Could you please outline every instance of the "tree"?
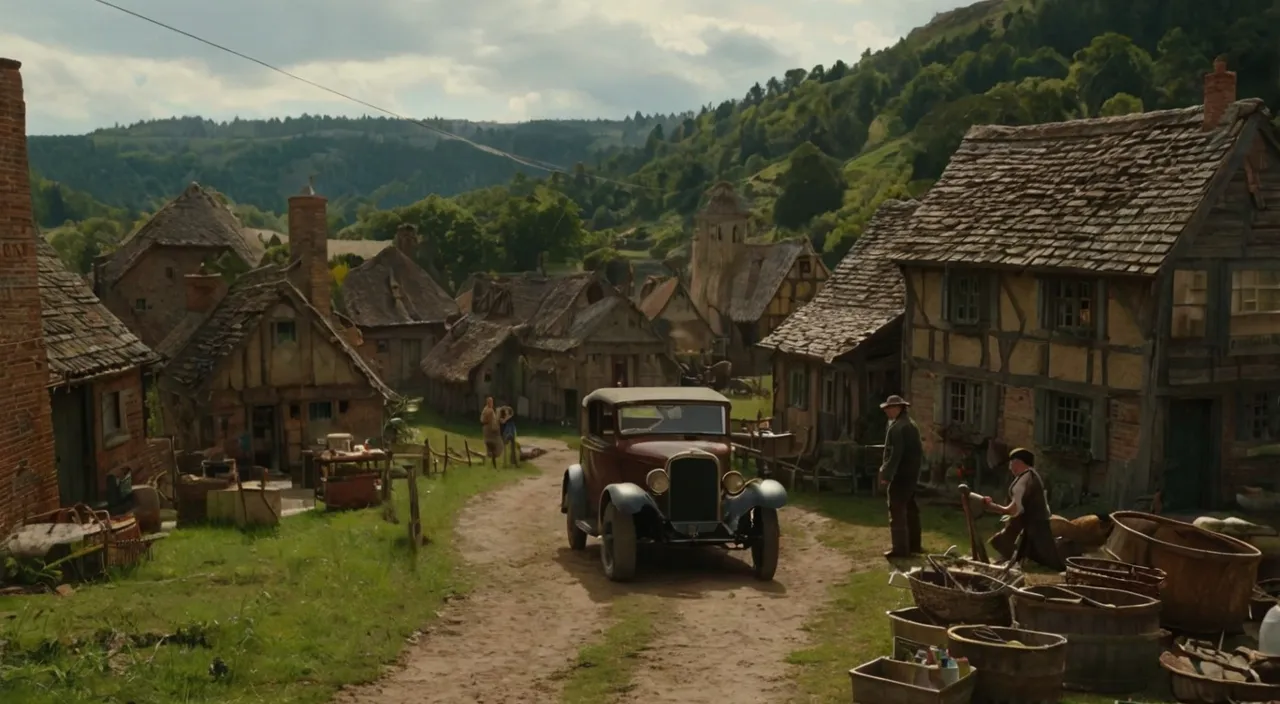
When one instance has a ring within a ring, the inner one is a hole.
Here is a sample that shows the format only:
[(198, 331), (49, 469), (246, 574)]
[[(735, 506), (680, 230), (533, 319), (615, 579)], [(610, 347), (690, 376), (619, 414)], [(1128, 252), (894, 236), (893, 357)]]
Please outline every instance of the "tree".
[(1142, 100), (1134, 96), (1123, 93), (1118, 93), (1110, 98), (1101, 105), (1099, 112), (1099, 116), (1104, 117), (1117, 116), (1138, 113), (1142, 113), (1144, 109)]
[(923, 69), (906, 85), (901, 96), (900, 116), (908, 129), (912, 128), (926, 115), (936, 107), (955, 99), (961, 94), (962, 89), (949, 69), (938, 64), (931, 64)]
[(1087, 47), (1077, 52), (1072, 70), (1073, 77), (1079, 88), (1081, 96), (1090, 114), (1095, 114), (1106, 99), (1118, 93), (1127, 93), (1144, 100), (1150, 90), (1154, 67), (1150, 56), (1142, 49), (1134, 45), (1130, 38), (1113, 32), (1109, 32), (1093, 39)]
[(1071, 64), (1066, 58), (1050, 47), (1038, 47), (1030, 56), (1017, 58), (1012, 67), (1012, 72), (1014, 80), (1022, 80), (1033, 77), (1066, 79), (1069, 74)]
[(534, 194), (522, 199), (512, 199), (506, 202), (494, 226), (494, 231), (504, 250), (507, 268), (519, 271), (534, 270), (545, 256), (547, 261), (560, 261), (579, 254), (578, 248), (585, 238), (577, 204), (564, 196), (542, 188)]
[(834, 160), (827, 157), (812, 143), (804, 142), (789, 157), (787, 171), (779, 181), (782, 189), (774, 208), (774, 223), (780, 227), (799, 228), (816, 216), (837, 209), (842, 205), (845, 187), (843, 176)]
[(1154, 93), (1162, 107), (1176, 107), (1198, 103), (1201, 97), (1201, 76), (1211, 64), (1199, 46), (1181, 27), (1175, 27), (1167, 32), (1158, 44), (1158, 58), (1153, 67)]

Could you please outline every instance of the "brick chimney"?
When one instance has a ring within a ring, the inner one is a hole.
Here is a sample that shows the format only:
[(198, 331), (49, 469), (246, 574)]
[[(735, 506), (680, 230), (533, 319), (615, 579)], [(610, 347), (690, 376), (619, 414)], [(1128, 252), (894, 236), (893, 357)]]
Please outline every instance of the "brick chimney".
[(1228, 109), (1236, 101), (1237, 91), (1237, 76), (1235, 72), (1227, 70), (1226, 58), (1220, 55), (1214, 62), (1214, 70), (1204, 75), (1204, 117), (1203, 128), (1207, 131), (1217, 128)]
[(419, 242), (418, 232), (416, 227), (412, 224), (404, 223), (399, 226), (394, 237), (394, 246), (402, 253), (411, 258), (415, 258)]
[(213, 309), (226, 293), (226, 286), (221, 276), (217, 274), (206, 274), (202, 266), (200, 272), (184, 275), (186, 308), (189, 312), (198, 313), (206, 313)]
[(310, 303), (327, 318), (331, 315), (332, 304), (331, 279), (328, 263), (326, 198), (316, 194), (312, 186), (308, 183), (299, 195), (290, 197), (288, 203), (288, 226), (290, 258), (300, 260), (300, 265), (293, 275), (293, 282)]
[(40, 296), (37, 275), (38, 265), (29, 176), (25, 126), (25, 106), (19, 61), (0, 57), (0, 387), (5, 390), (0, 416), (0, 445), (7, 449), (0, 459), (0, 536), (29, 515), (58, 508), (59, 496), (54, 449), (47, 355), (43, 335)]

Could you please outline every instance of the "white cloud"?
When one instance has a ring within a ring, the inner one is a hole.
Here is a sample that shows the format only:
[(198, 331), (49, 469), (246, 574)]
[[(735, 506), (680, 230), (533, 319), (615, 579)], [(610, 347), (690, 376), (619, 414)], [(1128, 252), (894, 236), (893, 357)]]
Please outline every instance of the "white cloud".
[[(793, 68), (856, 60), (863, 50), (883, 47), (939, 12), (966, 3), (962, 0), (898, 0), (894, 3), (863, 3), (857, 0), (654, 0), (644, 3), (550, 0), (309, 0), (306, 14), (287, 3), (259, 3), (253, 0), (120, 0), (127, 7), (268, 61), (306, 78), (377, 105), (408, 115), (505, 120), (550, 117), (618, 117), (636, 111), (673, 112), (742, 95), (750, 85)], [(76, 0), (44, 0), (7, 9), (0, 53), (24, 62), (29, 128), (33, 133), (74, 132), (141, 119), (196, 114), (214, 118), (279, 116), (304, 112), (356, 115), (373, 111), (123, 14)]]

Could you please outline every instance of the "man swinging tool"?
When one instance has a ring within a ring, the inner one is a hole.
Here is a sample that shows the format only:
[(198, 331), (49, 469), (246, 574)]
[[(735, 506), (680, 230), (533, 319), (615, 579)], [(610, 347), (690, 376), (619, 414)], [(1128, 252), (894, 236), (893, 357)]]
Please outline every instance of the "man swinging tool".
[(1050, 512), (1042, 479), (1034, 468), (1034, 453), (1018, 447), (1009, 454), (1009, 468), (1014, 477), (1009, 489), (1011, 504), (1003, 506), (993, 503), (990, 497), (983, 498), (986, 510), (1007, 516), (1004, 527), (987, 542), (1005, 558), (1015, 562), (1028, 559), (1054, 570), (1064, 570), (1065, 566), (1058, 552), (1050, 523)]

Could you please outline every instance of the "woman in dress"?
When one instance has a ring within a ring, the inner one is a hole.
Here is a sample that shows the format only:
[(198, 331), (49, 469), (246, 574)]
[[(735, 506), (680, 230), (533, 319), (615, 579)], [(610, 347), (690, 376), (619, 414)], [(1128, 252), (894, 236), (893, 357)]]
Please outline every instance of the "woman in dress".
[(493, 397), (487, 397), (485, 406), (480, 417), (480, 422), (482, 426), (482, 433), (487, 455), (490, 459), (493, 467), (497, 469), (497, 458), (501, 455), (503, 447), (501, 432), (501, 426), (494, 405)]

